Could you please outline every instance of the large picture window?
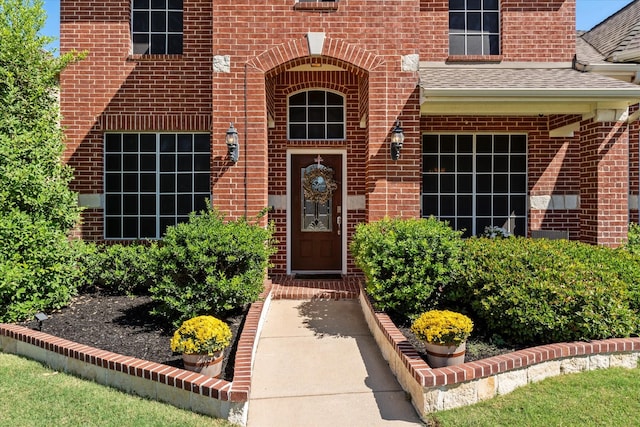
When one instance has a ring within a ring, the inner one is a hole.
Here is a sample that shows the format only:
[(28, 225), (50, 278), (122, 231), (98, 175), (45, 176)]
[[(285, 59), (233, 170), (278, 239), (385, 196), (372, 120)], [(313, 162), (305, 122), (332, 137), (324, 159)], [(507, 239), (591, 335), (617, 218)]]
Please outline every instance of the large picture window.
[(465, 236), (469, 236), (482, 234), (487, 226), (504, 227), (511, 235), (526, 235), (527, 213), (527, 143), (525, 135), (423, 135), (422, 148), (423, 163), (422, 198), (422, 215), (426, 217), (433, 216), (449, 222), (454, 229), (465, 230)]
[(132, 37), (134, 54), (182, 54), (183, 38), (183, 0), (133, 0), (132, 7)]
[(345, 139), (345, 114), (344, 97), (338, 93), (322, 90), (311, 90), (294, 94), (289, 97), (288, 118), (289, 122), (288, 131), (288, 138), (292, 140), (331, 139)]
[(500, 23), (499, 0), (449, 0), (449, 55), (500, 55)]
[(206, 206), (206, 199), (211, 198), (210, 183), (210, 134), (143, 133), (107, 133), (105, 137), (105, 239), (159, 239), (163, 234), (167, 227), (188, 220), (189, 212), (203, 210)]

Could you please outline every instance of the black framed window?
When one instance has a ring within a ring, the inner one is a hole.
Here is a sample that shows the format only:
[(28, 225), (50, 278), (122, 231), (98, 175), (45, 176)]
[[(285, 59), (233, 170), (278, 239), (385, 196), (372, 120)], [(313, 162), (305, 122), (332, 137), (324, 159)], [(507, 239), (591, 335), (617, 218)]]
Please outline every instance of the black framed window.
[(182, 54), (183, 44), (183, 0), (132, 0), (132, 18), (131, 22), (133, 49), (133, 54)]
[(500, 55), (500, 19), (499, 0), (449, 0), (449, 55)]
[(465, 236), (480, 235), (487, 226), (504, 227), (510, 234), (526, 236), (527, 232), (527, 196), (528, 192), (527, 175), (527, 142), (526, 135), (500, 135), (444, 134), (440, 135), (422, 135), (422, 217), (434, 216), (449, 222), (453, 228), (465, 231)]
[(345, 139), (345, 104), (343, 95), (338, 93), (324, 90), (308, 90), (291, 95), (288, 100), (288, 139), (293, 140), (308, 140)]
[(158, 239), (163, 235), (167, 227), (188, 220), (189, 213), (206, 208), (206, 199), (211, 199), (210, 178), (210, 134), (154, 133), (107, 133), (105, 137), (104, 189), (105, 199), (104, 207), (105, 239)]

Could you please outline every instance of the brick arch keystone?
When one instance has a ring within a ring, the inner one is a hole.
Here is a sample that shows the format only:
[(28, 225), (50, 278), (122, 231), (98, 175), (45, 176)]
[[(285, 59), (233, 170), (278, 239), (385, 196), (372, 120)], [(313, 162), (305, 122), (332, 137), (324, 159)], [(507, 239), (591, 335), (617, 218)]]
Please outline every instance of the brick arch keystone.
[[(381, 56), (340, 39), (334, 39), (327, 37), (324, 44), (322, 55), (326, 62), (340, 64), (348, 70), (357, 74), (361, 74), (372, 71), (384, 64), (384, 60)], [(292, 62), (299, 61), (310, 56), (306, 38), (302, 37), (273, 47), (250, 60), (247, 65), (267, 74), (277, 74), (290, 66)]]

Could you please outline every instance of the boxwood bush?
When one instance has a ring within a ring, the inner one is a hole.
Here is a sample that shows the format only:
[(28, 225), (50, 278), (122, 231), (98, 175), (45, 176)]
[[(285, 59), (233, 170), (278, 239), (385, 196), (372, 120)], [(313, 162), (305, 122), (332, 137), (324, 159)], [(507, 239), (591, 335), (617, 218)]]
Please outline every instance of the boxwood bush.
[(640, 271), (637, 261), (628, 264), (633, 255), (622, 251), (564, 240), (537, 240), (522, 238), (494, 239), (473, 238), (465, 241), (465, 260), (462, 279), (448, 294), (451, 300), (470, 308), (473, 316), (484, 324), (489, 335), (496, 334), (512, 343), (523, 345), (578, 340), (602, 339), (612, 337), (625, 337), (639, 332), (639, 316), (630, 283), (638, 283)]
[(182, 223), (168, 228), (161, 243), (157, 249), (159, 273), (158, 283), (150, 288), (152, 299), (160, 304), (153, 312), (178, 326), (182, 321), (198, 315), (211, 315), (222, 318), (229, 312), (256, 301), (262, 290), (269, 258), (273, 254), (272, 229), (249, 223), (245, 218), (227, 222), (220, 213), (214, 210), (208, 210), (198, 214), (192, 213), (187, 223)]
[(153, 242), (136, 242), (128, 244), (119, 244), (97, 245), (90, 242), (85, 242), (80, 259), (80, 267), (83, 271), (83, 278), (82, 291), (99, 291), (117, 295), (134, 295), (149, 294), (149, 288), (157, 281), (157, 244)]
[(462, 247), (461, 232), (452, 230), (447, 223), (439, 221), (434, 218), (424, 219), (386, 219), (375, 222), (358, 224), (350, 248), (357, 266), (364, 272), (366, 279), (366, 289), (376, 309), (385, 311), (396, 318), (403, 319), (412, 319), (421, 313), (436, 306), (441, 295), (449, 284), (457, 278)]

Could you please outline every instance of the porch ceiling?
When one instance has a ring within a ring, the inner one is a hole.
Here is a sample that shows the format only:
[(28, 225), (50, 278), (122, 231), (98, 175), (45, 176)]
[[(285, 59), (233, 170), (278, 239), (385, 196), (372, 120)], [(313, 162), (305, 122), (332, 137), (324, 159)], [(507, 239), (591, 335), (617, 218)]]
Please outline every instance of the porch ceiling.
[(493, 68), (477, 66), (443, 66), (434, 67), (422, 67), (420, 73), (421, 114), (426, 115), (527, 115), (550, 114), (577, 114), (588, 115), (604, 109), (615, 110), (625, 110), (629, 106), (640, 102), (640, 87), (629, 83), (592, 73), (582, 73), (570, 68), (508, 68), (502, 64)]

